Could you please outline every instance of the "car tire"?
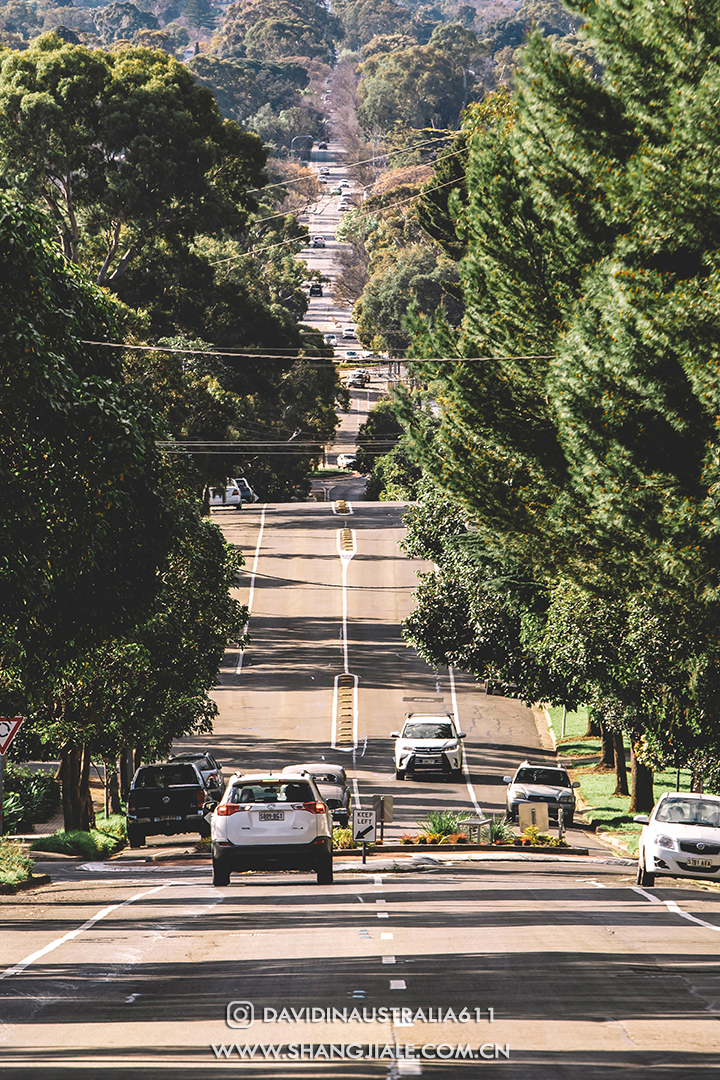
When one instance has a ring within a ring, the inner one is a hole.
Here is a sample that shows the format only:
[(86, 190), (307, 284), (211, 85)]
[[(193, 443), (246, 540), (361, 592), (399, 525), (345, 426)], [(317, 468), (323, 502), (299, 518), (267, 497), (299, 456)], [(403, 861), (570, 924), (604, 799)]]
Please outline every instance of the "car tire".
[(230, 872), (224, 861), (213, 859), (212, 864), (212, 876), (213, 886), (218, 887), (223, 887), (229, 885), (230, 881)]
[(636, 880), (638, 886), (645, 887), (653, 887), (655, 884), (655, 874), (646, 870), (644, 863), (639, 856), (638, 861), (637, 877)]
[(564, 828), (572, 828), (574, 823), (574, 816), (571, 812), (570, 814), (564, 814)]
[(137, 826), (131, 825), (127, 825), (127, 837), (129, 845), (133, 849), (142, 847), (146, 842), (146, 837), (144, 831)]
[(397, 780), (403, 781), (405, 778), (405, 770), (397, 769), (395, 773), (395, 776)]
[(329, 885), (333, 884), (333, 859), (331, 854), (324, 857), (321, 863), (318, 864), (316, 872), (317, 885)]

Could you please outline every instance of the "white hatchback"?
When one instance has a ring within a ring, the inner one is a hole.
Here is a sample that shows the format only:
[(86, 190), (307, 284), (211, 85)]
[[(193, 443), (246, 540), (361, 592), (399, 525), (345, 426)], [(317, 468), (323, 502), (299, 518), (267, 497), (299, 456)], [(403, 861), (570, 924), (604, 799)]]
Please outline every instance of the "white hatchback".
[(302, 870), (316, 872), (317, 884), (331, 884), (333, 880), (333, 826), (331, 813), (309, 772), (299, 770), (295, 773), (271, 774), (234, 774), (219, 804), (208, 804), (213, 810), (211, 822), (213, 885), (228, 886), (231, 873), (249, 870)]
[(720, 879), (720, 797), (710, 794), (667, 792), (661, 797), (650, 815), (637, 815), (633, 820), (644, 825), (639, 842), (637, 882), (642, 887), (653, 887), (656, 876), (716, 880)]

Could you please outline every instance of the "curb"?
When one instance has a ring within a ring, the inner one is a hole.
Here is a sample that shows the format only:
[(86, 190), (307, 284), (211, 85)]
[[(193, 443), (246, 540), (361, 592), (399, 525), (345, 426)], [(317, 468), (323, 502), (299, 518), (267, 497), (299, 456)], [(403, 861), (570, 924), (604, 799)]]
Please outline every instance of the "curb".
[[(429, 854), (465, 853), (469, 854), (487, 852), (500, 853), (521, 853), (588, 855), (589, 848), (530, 845), (497, 845), (458, 844), (454, 845), (401, 845), (367, 846), (367, 856), (404, 853), (409, 856)], [(334, 849), (333, 853), (334, 857), (362, 857), (362, 847), (353, 849)]]
[(47, 875), (37, 875), (16, 883), (4, 883), (0, 884), (0, 894), (5, 895), (10, 895), (28, 890), (39, 886), (43, 886), (51, 883), (51, 878)]

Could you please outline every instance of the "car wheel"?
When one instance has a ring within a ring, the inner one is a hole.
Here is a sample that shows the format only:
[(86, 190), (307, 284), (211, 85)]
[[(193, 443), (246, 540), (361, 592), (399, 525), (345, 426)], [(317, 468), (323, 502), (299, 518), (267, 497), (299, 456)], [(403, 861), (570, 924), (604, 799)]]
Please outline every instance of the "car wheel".
[(636, 880), (638, 885), (642, 887), (653, 887), (655, 884), (655, 874), (646, 870), (642, 857), (638, 857), (638, 863), (637, 876)]
[(137, 826), (129, 825), (127, 828), (127, 837), (130, 848), (140, 848), (146, 843), (146, 837), (144, 831)]
[(317, 867), (316, 876), (318, 885), (329, 885), (333, 883), (333, 860), (331, 854), (324, 857), (322, 861)]
[(565, 828), (572, 828), (574, 821), (574, 816), (571, 812), (570, 814), (564, 814), (564, 824)]
[(220, 860), (213, 859), (212, 863), (213, 885), (217, 887), (228, 886), (230, 881), (230, 873), (224, 862)]
[(405, 771), (403, 770), (397, 769), (395, 775), (396, 779), (401, 781), (405, 779)]

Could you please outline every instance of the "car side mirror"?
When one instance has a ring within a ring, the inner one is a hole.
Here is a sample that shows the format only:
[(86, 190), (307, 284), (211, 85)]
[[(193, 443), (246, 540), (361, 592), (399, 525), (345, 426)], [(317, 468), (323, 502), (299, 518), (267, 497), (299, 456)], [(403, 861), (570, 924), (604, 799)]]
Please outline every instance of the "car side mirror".
[(208, 801), (203, 804), (202, 811), (203, 815), (213, 813), (218, 805), (217, 801)]
[(640, 814), (633, 817), (634, 822), (645, 825), (649, 823), (649, 815), (644, 814)]
[(576, 781), (572, 782), (571, 787), (574, 789), (579, 789), (580, 787), (580, 783), (579, 781)]
[(398, 732), (392, 732), (390, 736), (392, 738), (398, 738), (400, 737), (400, 733)]
[(504, 776), (503, 778), (503, 782), (506, 783), (512, 783), (512, 777), (510, 776)]
[(459, 732), (457, 737), (460, 739), (463, 739), (467, 737), (465, 732)]

